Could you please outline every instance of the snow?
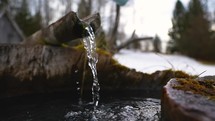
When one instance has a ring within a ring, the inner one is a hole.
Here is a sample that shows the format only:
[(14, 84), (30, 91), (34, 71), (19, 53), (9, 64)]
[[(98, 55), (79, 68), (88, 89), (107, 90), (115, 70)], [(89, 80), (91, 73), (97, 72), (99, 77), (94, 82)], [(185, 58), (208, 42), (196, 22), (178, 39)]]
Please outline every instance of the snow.
[(215, 75), (215, 65), (207, 65), (199, 62), (191, 58), (185, 56), (179, 55), (170, 55), (160, 54), (149, 52), (145, 52), (126, 50), (121, 50), (120, 52), (114, 55), (114, 58), (121, 64), (130, 68), (136, 69), (138, 71), (146, 73), (152, 73), (158, 70), (163, 70), (170, 69), (177, 70), (181, 70), (188, 73), (189, 74), (196, 75), (200, 75), (200, 77), (204, 76)]

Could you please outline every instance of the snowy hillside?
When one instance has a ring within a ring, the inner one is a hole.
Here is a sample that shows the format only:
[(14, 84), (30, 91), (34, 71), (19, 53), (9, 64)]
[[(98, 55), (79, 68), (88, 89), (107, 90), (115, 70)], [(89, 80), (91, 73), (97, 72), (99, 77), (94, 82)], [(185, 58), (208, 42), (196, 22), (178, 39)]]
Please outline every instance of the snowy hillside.
[(180, 70), (184, 71), (190, 74), (197, 75), (202, 74), (199, 76), (215, 75), (215, 65), (206, 65), (199, 62), (191, 58), (179, 55), (169, 55), (159, 54), (148, 52), (144, 52), (125, 50), (121, 50), (120, 52), (114, 55), (114, 58), (117, 60), (123, 65), (128, 66), (126, 67), (137, 69), (135, 70), (140, 71), (146, 73), (152, 73), (156, 71), (157, 70), (163, 70), (167, 69)]

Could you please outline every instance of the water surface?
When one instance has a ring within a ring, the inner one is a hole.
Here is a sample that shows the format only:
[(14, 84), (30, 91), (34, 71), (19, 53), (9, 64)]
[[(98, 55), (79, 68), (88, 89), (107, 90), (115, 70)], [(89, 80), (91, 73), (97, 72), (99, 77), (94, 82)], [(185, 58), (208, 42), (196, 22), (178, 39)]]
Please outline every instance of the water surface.
[[(36, 95), (17, 97), (5, 99), (0, 99), (0, 121), (89, 121), (92, 119), (91, 115), (92, 107), (89, 103), (90, 97), (84, 101), (82, 106), (78, 104), (77, 100), (74, 100), (75, 97), (69, 93), (62, 93), (64, 94), (59, 93), (59, 94), (40, 95)], [(115, 97), (111, 97), (107, 95), (101, 95), (100, 103), (95, 111), (95, 115), (98, 121), (159, 121), (161, 107), (160, 106), (160, 100), (152, 98), (145, 98), (137, 97), (139, 98), (131, 97), (133, 98)]]

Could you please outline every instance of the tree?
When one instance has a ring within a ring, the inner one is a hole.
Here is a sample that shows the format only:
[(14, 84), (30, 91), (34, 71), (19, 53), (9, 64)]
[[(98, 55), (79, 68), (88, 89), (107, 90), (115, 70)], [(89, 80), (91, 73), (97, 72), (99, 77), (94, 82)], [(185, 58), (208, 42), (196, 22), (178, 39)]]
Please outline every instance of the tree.
[(129, 1), (127, 0), (113, 0), (116, 2), (116, 6), (115, 13), (116, 13), (115, 15), (115, 19), (113, 29), (111, 32), (109, 43), (109, 47), (112, 52), (113, 52), (117, 51), (117, 47), (116, 47), (117, 45), (116, 44), (118, 32), (118, 30), (120, 19), (120, 10), (121, 6), (123, 6)]
[(206, 5), (204, 5), (202, 1), (198, 0), (191, 0), (188, 7), (187, 16), (187, 25), (188, 23), (185, 33), (184, 38), (186, 41), (186, 45), (182, 46), (185, 48), (182, 51), (183, 53), (193, 57), (203, 59), (207, 59), (209, 55), (210, 52), (209, 51), (211, 47), (210, 43), (211, 39), (210, 40), (211, 35), (210, 30), (210, 23), (208, 19)]
[(114, 26), (112, 31), (110, 40), (109, 41), (109, 47), (112, 52), (115, 52), (116, 50), (116, 43), (117, 37), (118, 29), (120, 18), (120, 7), (117, 3), (116, 5), (116, 13)]
[(43, 4), (42, 2), (43, 6), (43, 10), (44, 16), (43, 14), (44, 18), (44, 26), (48, 26), (50, 21), (51, 21), (52, 17), (52, 8), (50, 6), (50, 0), (43, 0)]
[(92, 8), (92, 0), (81, 0), (79, 4), (78, 10), (78, 14), (80, 18), (82, 18), (91, 14)]
[(30, 26), (32, 25), (28, 22), (31, 21), (31, 15), (28, 8), (28, 2), (26, 0), (22, 0), (24, 1), (21, 1), (21, 5), (18, 9), (17, 7), (17, 12), (15, 16), (15, 19), (17, 23), (23, 32), (26, 36), (31, 35), (33, 33)]
[(153, 40), (153, 46), (154, 52), (156, 52), (160, 53), (161, 51), (161, 40), (157, 34)]
[(33, 16), (32, 17), (32, 27), (31, 25), (32, 28), (33, 33), (34, 32), (42, 28), (42, 21), (43, 19), (40, 11), (37, 11), (35, 15)]
[(33, 15), (32, 15), (29, 9), (29, 4), (27, 0), (24, 0), (20, 1), (20, 6), (17, 6), (15, 16), (15, 20), (25, 35), (28, 36), (32, 34), (41, 28), (41, 24), (42, 18), (40, 12), (37, 12), (34, 17)]
[(0, 0), (0, 9), (1, 9), (7, 6), (8, 4), (8, 0)]
[(169, 34), (172, 40), (168, 43), (171, 43), (170, 48), (169, 50), (174, 51), (172, 50), (177, 51), (183, 54), (199, 59), (211, 60), (215, 60), (214, 54), (214, 50), (215, 42), (214, 42), (211, 30), (211, 24), (209, 20), (208, 12), (207, 7), (207, 1), (195, 0), (191, 0), (189, 3), (188, 8), (186, 11), (182, 5), (182, 4), (179, 0), (176, 2), (176, 6), (175, 9), (173, 13), (173, 20), (172, 22), (173, 26)]
[(73, 0), (66, 0), (66, 5), (65, 12), (66, 14), (70, 12), (72, 9), (72, 4)]
[(167, 50), (171, 52), (180, 51), (180, 46), (184, 46), (182, 45), (180, 45), (184, 43), (183, 40), (183, 35), (185, 31), (186, 24), (185, 21), (186, 23), (185, 19), (186, 21), (185, 14), (186, 12), (184, 6), (180, 0), (177, 0), (174, 11), (173, 12), (172, 24), (172, 28), (169, 32), (169, 35), (171, 39), (169, 43), (168, 42), (168, 46)]

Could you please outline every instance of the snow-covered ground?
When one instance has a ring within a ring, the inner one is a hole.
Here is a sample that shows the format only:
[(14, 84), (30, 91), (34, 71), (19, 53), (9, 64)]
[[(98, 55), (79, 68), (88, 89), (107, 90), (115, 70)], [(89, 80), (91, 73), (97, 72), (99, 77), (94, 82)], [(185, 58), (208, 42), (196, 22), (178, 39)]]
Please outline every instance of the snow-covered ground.
[(139, 71), (146, 73), (152, 73), (158, 70), (163, 70), (167, 69), (180, 70), (184, 71), (190, 74), (204, 76), (211, 75), (215, 75), (215, 65), (209, 65), (203, 64), (191, 58), (185, 56), (177, 55), (169, 55), (159, 54), (148, 52), (143, 52), (127, 50), (121, 50), (120, 52), (114, 55), (114, 58), (120, 63), (130, 68), (133, 68)]

